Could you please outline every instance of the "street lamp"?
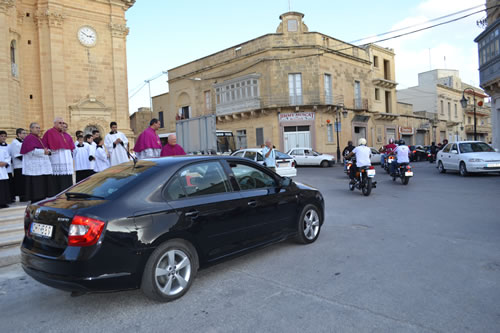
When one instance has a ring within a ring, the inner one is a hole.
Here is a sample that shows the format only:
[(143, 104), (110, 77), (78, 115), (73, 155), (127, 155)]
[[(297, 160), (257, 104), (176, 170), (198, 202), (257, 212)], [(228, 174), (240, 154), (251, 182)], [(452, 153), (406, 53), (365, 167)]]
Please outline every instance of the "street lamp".
[(460, 101), (461, 104), (464, 109), (467, 107), (468, 101), (465, 97), (465, 91), (469, 90), (472, 91), (473, 97), (473, 103), (474, 125), (474, 139), (476, 142), (477, 138), (476, 119), (476, 104), (475, 91), (471, 88), (467, 88), (463, 90), (463, 95), (461, 100)]

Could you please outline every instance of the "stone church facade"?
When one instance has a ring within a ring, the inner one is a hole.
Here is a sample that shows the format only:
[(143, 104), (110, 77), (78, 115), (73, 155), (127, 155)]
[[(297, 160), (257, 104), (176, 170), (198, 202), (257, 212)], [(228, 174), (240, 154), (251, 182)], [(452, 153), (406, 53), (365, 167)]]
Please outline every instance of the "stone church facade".
[(132, 135), (129, 124), (126, 54), (126, 39), (128, 32), (124, 13), (134, 4), (135, 0), (0, 0), (0, 105), (1, 129), (8, 131), (9, 139), (15, 136), (15, 129), (20, 127), (27, 128), (31, 122), (38, 122), (44, 131), (53, 126), (53, 119), (57, 116), (62, 116), (69, 125), (69, 132), (73, 135), (76, 130), (92, 131), (95, 127), (103, 133), (108, 132), (110, 121), (117, 121), (120, 130), (128, 136)]

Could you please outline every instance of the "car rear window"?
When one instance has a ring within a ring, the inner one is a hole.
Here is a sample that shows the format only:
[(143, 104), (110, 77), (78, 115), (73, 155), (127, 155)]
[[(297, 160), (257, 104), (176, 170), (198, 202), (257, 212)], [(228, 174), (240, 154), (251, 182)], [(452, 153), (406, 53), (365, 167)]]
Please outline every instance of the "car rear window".
[(281, 159), (292, 159), (292, 157), (286, 154), (279, 151), (275, 150), (276, 158)]
[(111, 167), (103, 171), (97, 173), (86, 179), (70, 189), (69, 192), (83, 193), (95, 196), (102, 197), (106, 199), (126, 185), (137, 179), (142, 175), (153, 171), (151, 167), (156, 166), (156, 163), (151, 161), (141, 161), (136, 164), (136, 168), (132, 162), (125, 163)]

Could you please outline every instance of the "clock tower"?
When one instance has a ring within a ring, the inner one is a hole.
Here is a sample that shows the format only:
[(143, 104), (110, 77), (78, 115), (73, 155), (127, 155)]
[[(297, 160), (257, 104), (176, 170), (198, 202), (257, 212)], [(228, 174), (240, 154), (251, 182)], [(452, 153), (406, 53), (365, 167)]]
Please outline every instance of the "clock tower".
[(133, 136), (129, 123), (126, 53), (126, 38), (129, 30), (126, 25), (125, 12), (134, 4), (135, 0), (0, 0), (0, 101), (1, 129), (8, 130), (9, 138), (14, 137), (15, 129), (19, 127), (27, 128), (31, 122), (38, 122), (44, 131), (53, 126), (53, 119), (57, 116), (62, 116), (69, 125), (70, 134), (74, 135), (76, 130), (90, 131), (95, 128), (100, 129), (102, 136), (107, 132), (111, 121), (116, 121), (120, 130), (130, 137)]

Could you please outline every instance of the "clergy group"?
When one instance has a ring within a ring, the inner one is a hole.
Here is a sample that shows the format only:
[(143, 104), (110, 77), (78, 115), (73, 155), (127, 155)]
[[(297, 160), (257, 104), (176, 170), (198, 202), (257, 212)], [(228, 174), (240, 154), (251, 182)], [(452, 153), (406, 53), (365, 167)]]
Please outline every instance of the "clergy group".
[(43, 135), (39, 124), (34, 122), (29, 125), (29, 133), (22, 128), (16, 129), (16, 137), (11, 143), (7, 145), (7, 132), (0, 130), (0, 208), (6, 208), (9, 204), (18, 200), (22, 202), (27, 201), (36, 202), (56, 195), (73, 185), (74, 181), (79, 182), (97, 172), (101, 172), (109, 167), (123, 163), (135, 158), (140, 159), (153, 158), (164, 156), (185, 155), (183, 148), (177, 144), (175, 134), (171, 134), (168, 138), (168, 142), (163, 148), (160, 139), (156, 132), (160, 127), (160, 120), (152, 119), (148, 128), (139, 135), (132, 152), (129, 148), (129, 142), (126, 136), (118, 130), (118, 125), (115, 121), (110, 123), (110, 132), (103, 139), (97, 129), (84, 135), (83, 131), (76, 131), (76, 142), (67, 132), (68, 126), (62, 117), (55, 117), (52, 129), (47, 129)]

